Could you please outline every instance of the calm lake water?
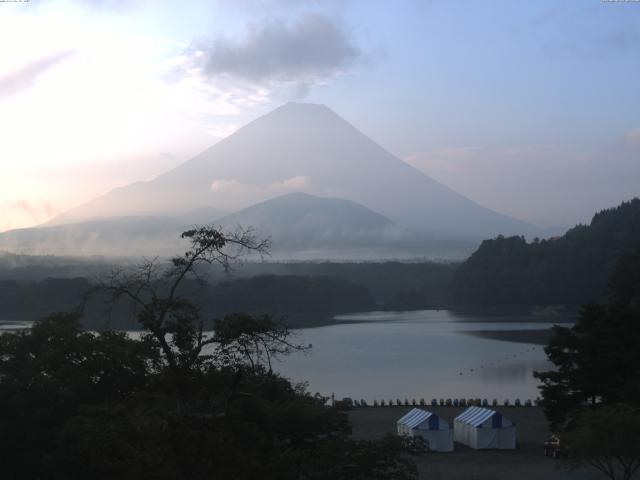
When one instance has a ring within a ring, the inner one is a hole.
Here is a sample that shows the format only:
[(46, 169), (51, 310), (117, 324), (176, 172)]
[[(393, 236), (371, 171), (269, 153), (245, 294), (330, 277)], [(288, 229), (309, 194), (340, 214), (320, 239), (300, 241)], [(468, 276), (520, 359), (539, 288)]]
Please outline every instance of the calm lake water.
[(449, 311), (428, 310), (407, 312), (375, 312), (341, 316), (337, 319), (354, 322), (314, 328), (297, 330), (299, 343), (311, 343), (313, 347), (309, 353), (293, 355), (276, 364), (275, 368), (293, 381), (308, 381), (310, 391), (329, 395), (333, 392), (337, 398), (348, 397), (370, 401), (374, 399), (416, 399), (476, 397), (491, 399), (535, 399), (538, 395), (538, 383), (532, 375), (535, 370), (548, 370), (550, 366), (540, 345), (488, 339), (471, 335), (470, 331), (505, 330), (534, 330), (550, 328), (566, 319), (543, 321), (535, 317), (460, 314)]
[[(295, 330), (297, 343), (312, 344), (310, 352), (293, 354), (274, 363), (274, 368), (295, 382), (308, 381), (310, 391), (341, 398), (346, 396), (367, 401), (397, 399), (465, 398), (510, 399), (535, 399), (538, 395), (538, 383), (532, 375), (535, 370), (548, 370), (550, 366), (540, 345), (489, 339), (475, 336), (470, 332), (496, 330), (535, 330), (551, 328), (555, 324), (573, 320), (569, 318), (558, 318), (548, 321), (529, 315), (485, 313), (461, 313), (444, 310), (427, 310), (406, 312), (373, 312), (339, 316), (337, 320), (349, 323)], [(0, 330), (29, 327), (29, 322), (0, 321)]]

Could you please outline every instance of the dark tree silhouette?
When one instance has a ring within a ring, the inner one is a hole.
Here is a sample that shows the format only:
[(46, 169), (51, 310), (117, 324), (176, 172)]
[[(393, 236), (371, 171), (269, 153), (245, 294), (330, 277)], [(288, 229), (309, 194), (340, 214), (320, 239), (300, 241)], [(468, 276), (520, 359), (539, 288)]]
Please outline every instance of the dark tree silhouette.
[(584, 464), (589, 465), (599, 470), (611, 480), (631, 480), (640, 467), (640, 409), (623, 406), (612, 407), (606, 406), (596, 410), (585, 411), (576, 418), (576, 427), (565, 434), (563, 441), (568, 448), (574, 461), (579, 465)]
[(191, 248), (165, 266), (156, 259), (112, 274), (93, 289), (112, 307), (120, 300), (126, 300), (144, 332), (137, 338), (111, 331), (83, 332), (77, 315), (57, 314), (37, 323), (28, 331), (0, 334), (0, 470), (6, 479), (39, 478), (67, 480), (120, 478), (169, 480), (248, 479), (382, 479), (414, 480), (418, 471), (409, 456), (422, 452), (420, 446), (396, 437), (375, 441), (356, 441), (350, 438), (350, 427), (345, 413), (325, 405), (326, 398), (310, 395), (303, 385), (294, 385), (271, 370), (271, 358), (307, 348), (291, 342), (289, 329), (264, 316), (234, 314), (217, 321), (209, 334), (205, 328), (205, 319), (183, 290), (187, 279), (204, 282), (198, 266), (211, 263), (227, 268), (247, 251), (266, 252), (268, 244), (257, 240), (247, 230), (229, 236), (209, 227), (184, 232)]
[(188, 279), (195, 279), (201, 286), (206, 283), (198, 268), (203, 264), (209, 265), (216, 264), (228, 271), (243, 255), (252, 252), (263, 255), (268, 253), (269, 239), (258, 239), (252, 229), (243, 229), (227, 232), (211, 227), (199, 227), (183, 232), (181, 237), (189, 241), (189, 247), (183, 255), (172, 258), (168, 265), (162, 265), (157, 258), (146, 260), (129, 270), (118, 269), (97, 283), (88, 294), (93, 295), (97, 293), (106, 295), (106, 303), (111, 309), (122, 299), (128, 302), (134, 311), (140, 325), (160, 348), (170, 368), (188, 370), (211, 357), (200, 355), (206, 346), (215, 342), (213, 335), (207, 336), (204, 331), (205, 320), (198, 309), (192, 302), (181, 295), (180, 288)]
[(528, 243), (524, 237), (500, 237), (484, 241), (477, 250), (456, 270), (451, 288), (451, 298), (456, 304), (479, 305), (569, 305), (576, 306), (605, 300), (607, 281), (620, 257), (640, 245), (640, 199), (635, 198), (616, 207), (596, 213), (589, 225), (579, 225), (569, 230), (562, 236)]
[(591, 305), (584, 307), (576, 324), (573, 328), (555, 327), (553, 336), (545, 350), (551, 362), (557, 367), (553, 370), (535, 374), (541, 380), (542, 406), (553, 427), (557, 429), (569, 423), (573, 415), (586, 407), (624, 403), (632, 405), (640, 405), (640, 311), (637, 300), (640, 296), (640, 251), (622, 256), (611, 278), (609, 300), (606, 305)]

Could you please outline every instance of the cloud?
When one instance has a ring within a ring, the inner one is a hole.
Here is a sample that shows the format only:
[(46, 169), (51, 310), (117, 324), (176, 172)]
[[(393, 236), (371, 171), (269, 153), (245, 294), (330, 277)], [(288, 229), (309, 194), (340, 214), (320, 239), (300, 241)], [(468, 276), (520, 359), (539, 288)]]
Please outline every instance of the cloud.
[(43, 222), (51, 218), (59, 212), (47, 201), (29, 201), (25, 199), (13, 199), (15, 200), (0, 201), (0, 231), (10, 230), (11, 229), (24, 227)]
[(275, 192), (297, 190), (302, 190), (308, 188), (310, 184), (308, 177), (301, 175), (297, 175), (292, 177), (270, 183), (266, 185), (247, 185), (235, 179), (217, 179), (213, 180), (210, 186), (210, 191), (215, 193), (252, 194), (258, 194), (263, 195), (271, 192)]
[(241, 183), (237, 180), (232, 179), (228, 180), (223, 179), (219, 180), (215, 180), (211, 183), (210, 190), (213, 192), (238, 192), (244, 190), (246, 187)]
[(625, 133), (625, 142), (629, 147), (636, 148), (640, 148), (640, 128), (636, 128)]
[(307, 188), (309, 185), (309, 180), (307, 176), (298, 175), (293, 177), (277, 182), (272, 183), (269, 187), (269, 189), (274, 190), (301, 190)]
[(143, 0), (75, 0), (77, 4), (85, 8), (111, 11), (117, 9), (124, 9), (136, 7), (142, 5), (149, 4), (150, 2)]
[(260, 26), (251, 27), (245, 39), (241, 41), (220, 38), (212, 41), (200, 49), (203, 65), (203, 71), (209, 76), (226, 75), (257, 83), (270, 82), (291, 82), (301, 84), (311, 84), (344, 71), (362, 54), (341, 28), (329, 17), (315, 13), (307, 13), (291, 23), (271, 21)]
[(9, 96), (26, 89), (32, 86), (37, 77), (67, 58), (71, 56), (74, 52), (71, 50), (66, 50), (42, 57), (29, 63), (21, 68), (8, 73), (0, 77), (0, 98), (4, 96)]
[(204, 129), (213, 137), (222, 139), (228, 137), (240, 128), (240, 125), (233, 123), (225, 125), (209, 125)]

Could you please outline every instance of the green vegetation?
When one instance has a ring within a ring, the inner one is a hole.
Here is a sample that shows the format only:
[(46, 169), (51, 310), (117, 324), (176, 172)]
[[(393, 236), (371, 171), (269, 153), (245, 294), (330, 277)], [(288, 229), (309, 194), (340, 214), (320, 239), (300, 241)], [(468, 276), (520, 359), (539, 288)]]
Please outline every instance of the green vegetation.
[(617, 406), (604, 406), (596, 410), (583, 412), (576, 419), (574, 428), (566, 432), (563, 441), (569, 446), (571, 455), (578, 464), (587, 464), (599, 470), (611, 480), (631, 480), (640, 467), (640, 409), (622, 405)]
[(640, 199), (636, 198), (617, 207), (597, 213), (589, 226), (578, 226), (570, 230), (562, 237), (527, 243), (523, 237), (501, 237), (484, 241), (475, 253), (456, 270), (451, 289), (453, 303), (460, 305), (579, 305), (600, 300), (606, 291), (607, 278), (613, 270), (618, 259), (624, 254), (640, 245)]
[(551, 362), (556, 366), (555, 370), (536, 374), (542, 381), (543, 407), (553, 426), (557, 427), (566, 423), (574, 412), (587, 405), (627, 403), (640, 405), (640, 298), (640, 250), (621, 257), (615, 272), (611, 277), (609, 300), (606, 305), (592, 304), (584, 307), (576, 325), (570, 328), (556, 326), (549, 344), (545, 350)]
[(82, 293), (89, 289), (89, 280), (82, 278), (66, 279), (48, 278), (38, 282), (24, 282), (13, 280), (0, 280), (0, 317), (11, 319), (29, 319), (42, 318), (50, 312), (71, 310), (81, 304), (82, 298)]
[(605, 305), (593, 304), (584, 307), (577, 323), (571, 328), (555, 327), (553, 335), (545, 351), (556, 369), (535, 374), (541, 381), (542, 405), (553, 429), (562, 432), (564, 441), (573, 457), (579, 462), (592, 465), (612, 479), (630, 479), (640, 466), (640, 347), (640, 249), (621, 257), (610, 280), (608, 301)]
[(186, 299), (184, 287), (188, 278), (199, 279), (199, 266), (213, 263), (226, 267), (237, 257), (228, 253), (230, 245), (240, 251), (264, 249), (264, 245), (244, 232), (228, 235), (207, 228), (184, 233), (192, 248), (166, 265), (151, 260), (128, 270), (117, 270), (94, 286), (93, 293), (112, 306), (124, 300), (143, 331), (138, 339), (113, 331), (90, 333), (83, 330), (75, 314), (53, 314), (28, 330), (0, 335), (0, 469), (4, 478), (81, 479), (295, 479), (414, 479), (418, 473), (409, 455), (421, 452), (421, 445), (393, 436), (377, 441), (353, 441), (345, 414), (325, 406), (325, 398), (308, 394), (303, 385), (293, 385), (270, 370), (272, 357), (308, 348), (291, 342), (287, 327), (268, 318), (239, 313), (214, 322), (215, 334), (204, 333), (205, 318), (198, 307)]
[[(334, 314), (377, 309), (417, 309), (441, 306), (446, 300), (455, 264), (385, 262), (381, 263), (310, 263), (242, 263), (226, 275), (205, 266), (202, 270), (210, 282), (204, 290), (194, 279), (185, 281), (182, 288), (189, 293), (189, 298), (196, 303), (211, 317), (239, 311), (282, 316), (290, 326), (300, 327), (328, 321)], [(47, 278), (38, 281), (38, 262), (46, 260), (51, 264), (42, 273), (63, 275), (77, 272), (74, 268), (68, 267), (70, 260), (41, 257), (12, 257), (12, 269), (0, 265), (0, 277), (14, 273), (22, 280), (0, 280), (0, 319), (30, 319), (43, 318), (50, 311), (66, 311), (77, 308), (83, 302), (83, 295), (91, 286), (88, 278)], [(94, 302), (85, 308), (82, 323), (89, 328), (103, 328), (105, 323), (101, 302)], [(115, 328), (138, 328), (126, 308), (114, 308), (108, 325)], [(110, 270), (107, 264), (95, 265), (95, 274), (104, 276)], [(111, 266), (120, 270), (122, 266)]]
[(375, 303), (368, 289), (343, 279), (319, 276), (307, 277), (288, 275), (262, 275), (254, 277), (218, 283), (211, 291), (212, 306), (217, 312), (228, 313), (238, 311), (245, 311), (259, 313), (271, 313), (275, 315), (287, 315), (295, 322), (296, 314), (317, 314), (329, 317), (338, 313), (370, 310), (375, 308)]
[[(202, 268), (210, 283), (205, 295), (196, 281), (185, 282), (184, 288), (199, 293), (202, 308), (211, 316), (220, 316), (238, 310), (284, 316), (290, 326), (300, 327), (326, 322), (335, 314), (376, 309), (383, 310), (407, 310), (445, 307), (452, 304), (458, 306), (526, 307), (552, 305), (577, 306), (604, 299), (607, 279), (621, 255), (640, 244), (640, 200), (634, 199), (615, 208), (597, 213), (589, 226), (577, 226), (561, 237), (527, 243), (523, 237), (501, 237), (483, 242), (475, 253), (462, 264), (426, 262), (248, 262), (237, 265), (231, 272)], [(48, 312), (75, 308), (82, 300), (90, 279), (136, 261), (72, 258), (0, 254), (0, 319), (39, 319)], [(101, 309), (95, 304), (84, 310), (83, 324), (91, 329), (104, 326)], [(136, 328), (126, 310), (114, 308), (110, 326), (121, 328)]]
[(442, 263), (423, 261), (409, 262), (388, 261), (384, 262), (327, 262), (249, 263), (241, 266), (234, 274), (245, 277), (260, 275), (291, 275), (309, 277), (327, 277), (343, 279), (366, 288), (370, 291), (378, 309), (420, 309), (445, 304), (449, 296), (449, 287), (458, 263)]

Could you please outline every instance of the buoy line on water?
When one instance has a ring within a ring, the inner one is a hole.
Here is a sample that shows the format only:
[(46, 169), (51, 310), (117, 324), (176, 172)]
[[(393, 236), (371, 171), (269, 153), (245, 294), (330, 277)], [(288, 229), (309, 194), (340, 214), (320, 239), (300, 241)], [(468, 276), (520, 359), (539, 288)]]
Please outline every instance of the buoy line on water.
[[(505, 363), (510, 360), (515, 359), (526, 354), (536, 350), (536, 346), (532, 346), (534, 347), (527, 348), (513, 354), (502, 357), (496, 360), (491, 361), (488, 363), (480, 364), (479, 369), (484, 369), (486, 365), (487, 367), (497, 365), (501, 363)], [(478, 367), (471, 367), (467, 368), (459, 369), (458, 375), (461, 376), (465, 374), (466, 371), (469, 374), (473, 373)]]

